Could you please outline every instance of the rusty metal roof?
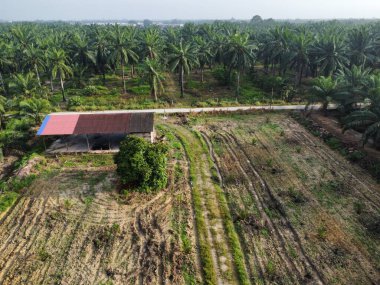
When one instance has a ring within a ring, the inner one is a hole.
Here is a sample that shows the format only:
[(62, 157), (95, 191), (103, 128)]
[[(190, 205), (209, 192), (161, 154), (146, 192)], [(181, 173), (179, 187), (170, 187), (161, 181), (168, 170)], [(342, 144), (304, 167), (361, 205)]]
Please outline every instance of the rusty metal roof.
[(46, 116), (37, 134), (38, 135), (60, 135), (83, 134), (99, 134), (122, 133), (148, 133), (153, 131), (154, 117), (153, 113), (99, 113), (95, 114), (81, 114), (77, 115), (65, 114), (53, 114)]

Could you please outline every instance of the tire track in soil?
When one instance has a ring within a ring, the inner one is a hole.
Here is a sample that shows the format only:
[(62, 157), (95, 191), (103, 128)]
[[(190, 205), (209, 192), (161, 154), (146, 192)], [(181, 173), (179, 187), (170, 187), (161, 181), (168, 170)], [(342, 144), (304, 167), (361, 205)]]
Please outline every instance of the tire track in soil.
[[(219, 159), (215, 152), (211, 141), (207, 133), (202, 131), (201, 132), (201, 133), (209, 149), (210, 154), (216, 170), (217, 172), (218, 178), (220, 182), (220, 185), (224, 192), (226, 195), (226, 191), (224, 183), (224, 177), (222, 176), (221, 169), (221, 164)], [(263, 270), (263, 265), (260, 261), (259, 263), (258, 255), (255, 244), (253, 249), (254, 255), (254, 266), (251, 262), (248, 257), (247, 254), (244, 254), (245, 263), (246, 267), (245, 269), (248, 274), (250, 280), (254, 280), (253, 273), (248, 268), (254, 268), (255, 264), (259, 270), (255, 270), (258, 272), (259, 276), (258, 276), (261, 280), (266, 280), (264, 279)], [(240, 243), (245, 251), (246, 249), (247, 251), (247, 244), (245, 238), (243, 237), (236, 231), (238, 234)], [(230, 207), (229, 211), (232, 213)], [(228, 208), (230, 203), (228, 202)], [(264, 282), (265, 285), (265, 281)]]
[[(340, 178), (346, 180), (348, 177), (355, 180), (350, 184), (357, 192), (361, 194), (364, 199), (371, 205), (373, 210), (378, 210), (380, 207), (380, 194), (376, 191), (372, 191), (366, 184), (350, 171), (336, 159), (331, 159), (327, 165), (329, 170), (333, 173)], [(308, 149), (313, 151), (319, 158), (330, 157), (333, 152), (334, 157), (337, 155), (332, 149), (330, 154), (322, 147), (312, 149), (311, 145), (316, 145), (310, 136), (300, 132), (293, 132), (293, 134), (299, 141), (302, 145)], [(356, 183), (362, 185), (363, 187), (362, 189), (356, 187)], [(368, 192), (371, 196), (368, 196), (368, 194), (363, 192), (363, 188)], [(374, 202), (374, 196), (377, 199)], [(324, 143), (323, 141), (318, 143)]]
[[(28, 244), (33, 243), (34, 239), (31, 237), (31, 233), (35, 231), (39, 232), (40, 228), (35, 226), (40, 220), (42, 215), (45, 209), (47, 200), (45, 199), (36, 199), (40, 202), (37, 205), (37, 214), (33, 216), (32, 206), (35, 206), (34, 204), (28, 204), (28, 206), (31, 205), (28, 209), (28, 218), (32, 216), (32, 219), (26, 219), (25, 216), (22, 217), (25, 223), (29, 224), (25, 229), (24, 233), (17, 231), (17, 239), (15, 234), (13, 237), (12, 242), (13, 244), (16, 240), (20, 240), (15, 247), (8, 246), (6, 251), (4, 250), (2, 251), (4, 260), (0, 266), (0, 285), (4, 281), (3, 279), (7, 274), (13, 264), (15, 260), (20, 258), (21, 250), (23, 250)], [(29, 235), (26, 234), (27, 229), (31, 229)]]
[[(277, 159), (273, 157), (273, 149), (271, 149), (266, 145), (270, 145), (270, 141), (269, 143), (266, 139), (265, 141), (265, 135), (264, 137), (260, 137), (256, 134), (255, 138), (257, 139), (257, 142), (259, 142), (262, 148), (265, 149), (265, 150), (269, 157), (273, 158), (273, 161), (278, 165), (284, 167)], [(323, 269), (324, 274), (328, 276), (332, 276), (334, 274), (332, 270), (331, 271), (329, 267)], [(239, 145), (243, 148), (244, 147), (250, 146), (250, 144), (245, 142), (244, 145), (242, 144)], [(310, 198), (310, 201), (315, 201), (315, 199), (309, 195), (308, 194), (308, 198)], [(281, 188), (282, 183), (278, 184), (274, 184), (280, 188)], [(302, 187), (298, 185), (297, 183), (297, 186), (302, 188), (303, 187), (307, 187), (302, 183)], [(292, 167), (288, 168), (292, 171), (293, 171), (293, 168)], [(277, 178), (282, 181), (282, 177)], [(280, 201), (280, 198), (277, 196), (278, 201)], [(286, 185), (285, 180), (283, 185)], [(329, 274), (326, 274), (326, 272), (329, 272)], [(276, 147), (273, 148), (276, 150)]]
[[(44, 284), (45, 278), (46, 280), (46, 275), (49, 269), (52, 262), (52, 258), (49, 258), (48, 261), (43, 263), (39, 268), (40, 273), (36, 276), (32, 276), (37, 280), (41, 280), (41, 284)], [(48, 231), (48, 233), (45, 239), (45, 245), (47, 245), (51, 239), (52, 237), (59, 236), (63, 236), (63, 235), (67, 228), (68, 224), (68, 223), (65, 222), (63, 226), (60, 230), (60, 232), (56, 235), (53, 234), (53, 231), (58, 227), (54, 227), (54, 225), (52, 225), (52, 229)], [(28, 274), (28, 280), (31, 280), (32, 278), (31, 274), (33, 274), (33, 272), (30, 272), (29, 276)], [(43, 278), (38, 278), (41, 276)]]
[[(297, 265), (293, 259), (286, 253), (286, 238), (276, 225), (268, 216), (263, 209), (264, 209), (265, 198), (263, 198), (259, 191), (255, 191), (253, 187), (254, 183), (244, 169), (242, 163), (245, 159), (245, 164), (249, 170), (257, 179), (261, 186), (261, 189), (268, 194), (269, 198), (277, 205), (283, 206), (275, 196), (273, 192), (269, 188), (269, 187), (259, 174), (252, 164), (251, 160), (235, 137), (227, 132), (225, 132), (225, 135), (219, 133), (225, 142), (238, 163), (244, 175), (249, 180), (249, 187), (251, 188), (256, 200), (258, 201), (260, 211), (273, 233), (275, 233), (281, 248), (278, 252), (288, 268), (289, 272), (297, 272), (299, 282), (303, 283), (307, 275), (310, 274), (313, 280), (318, 284), (325, 284), (325, 283), (321, 274), (316, 268), (310, 259), (306, 254), (302, 246), (301, 241), (297, 233), (289, 221), (284, 215), (283, 211), (280, 213), (282, 224), (286, 225), (287, 229), (289, 229), (290, 237), (288, 237), (292, 242), (292, 244), (296, 247), (302, 261), (302, 265)], [(243, 159), (240, 161), (238, 158), (236, 149), (240, 152)], [(235, 149), (231, 146), (235, 144)]]
[[(6, 233), (4, 231), (4, 235), (6, 235), (6, 239), (1, 239), (2, 244), (0, 248), (0, 252), (4, 252), (4, 249), (9, 246), (9, 245), (14, 239), (14, 238), (18, 233), (20, 229), (24, 224), (27, 214), (25, 213), (29, 213), (34, 201), (30, 199), (25, 207), (23, 206), (20, 212), (19, 213), (18, 217), (22, 217), (18, 220), (16, 216), (15, 219), (17, 223), (18, 224), (14, 225), (13, 224), (14, 221), (9, 220), (8, 226), (9, 224), (10, 226), (12, 221), (12, 225), (10, 232)], [(26, 202), (27, 198), (23, 200)], [(1, 266), (0, 264), (0, 268), (1, 270)], [(0, 273), (1, 275), (1, 271), (0, 269)]]
[[(39, 237), (42, 230), (40, 223), (45, 214), (46, 206), (48, 202), (48, 198), (43, 198), (43, 204), (42, 208), (37, 205), (38, 211), (34, 218), (32, 222), (22, 235), (25, 242), (22, 246), (18, 248), (16, 247), (13, 252), (17, 253), (12, 255), (22, 259), (22, 263), (26, 262), (29, 252), (29, 256), (32, 255), (31, 250), (32, 246), (34, 246)], [(20, 262), (14, 262), (13, 258), (7, 260), (7, 261), (11, 267), (14, 263), (20, 266)], [(25, 233), (29, 230), (29, 234)], [(24, 236), (27, 235), (27, 237)], [(42, 234), (43, 236), (43, 231)]]
[(258, 210), (265, 223), (269, 228), (270, 232), (274, 234), (273, 239), (275, 251), (279, 257), (285, 265), (288, 276), (292, 278), (294, 283), (294, 274), (291, 273), (296, 271), (297, 280), (301, 280), (301, 273), (292, 261), (289, 256), (285, 255), (286, 250), (283, 242), (280, 238), (280, 236), (274, 226), (271, 220), (265, 212), (264, 209), (264, 205), (262, 201), (258, 196), (258, 192), (254, 188), (255, 183), (250, 179), (248, 173), (244, 169), (238, 158), (232, 148), (227, 141), (227, 140), (222, 134), (218, 133), (218, 134), (222, 139), (225, 145), (227, 150), (231, 156), (236, 162), (238, 167), (243, 175), (245, 179), (248, 183), (247, 184), (249, 192), (253, 195)]
[[(210, 244), (214, 270), (216, 274), (217, 280), (217, 284), (231, 284), (223, 278), (224, 273), (221, 267), (221, 260), (226, 260), (225, 257), (220, 255), (217, 251), (217, 241), (215, 240), (215, 236), (211, 234), (212, 222), (210, 219), (211, 215), (209, 209), (207, 208), (207, 204), (206, 200), (210, 199), (209, 195), (214, 193), (205, 193), (211, 190), (205, 191), (204, 187), (207, 185), (212, 185), (212, 181), (205, 181), (203, 173), (204, 169), (203, 165), (197, 165), (193, 167), (197, 171), (196, 175), (199, 189), (199, 193), (201, 197), (202, 201), (202, 210), (207, 232), (206, 240)], [(177, 132), (179, 132), (179, 128), (177, 125), (175, 135), (181, 143), (183, 150), (185, 147), (180, 136)], [(214, 222), (218, 223), (218, 229), (222, 229), (224, 232), (224, 227), (223, 223), (220, 218), (218, 221), (214, 219)], [(207, 161), (207, 157), (198, 157), (197, 162)], [(230, 261), (232, 261), (232, 253), (228, 245), (227, 248), (229, 255)], [(187, 152), (185, 151), (186, 157), (190, 167), (190, 159)], [(225, 245), (227, 245), (227, 240), (225, 240), (225, 232), (222, 238)], [(185, 132), (189, 132), (187, 129), (181, 128)], [(213, 201), (217, 201), (217, 197), (214, 197)], [(185, 137), (188, 135), (183, 134), (181, 135)], [(193, 186), (190, 182), (191, 188), (193, 188)], [(191, 136), (194, 136), (192, 134), (188, 134)], [(219, 205), (217, 205), (218, 209), (219, 211)], [(211, 179), (209, 176), (207, 179)], [(194, 207), (194, 201), (193, 203), (193, 209)], [(215, 228), (215, 225), (212, 227)]]
[[(312, 136), (308, 137), (309, 134), (307, 132), (297, 131), (290, 126), (295, 124), (291, 119), (280, 122), (286, 125), (286, 129), (291, 129), (291, 136), (297, 138), (297, 142), (304, 147), (314, 154), (322, 161), (326, 162), (330, 170), (336, 172), (336, 168), (332, 168), (332, 167), (328, 162), (326, 158), (332, 156), (327, 152), (329, 150), (326, 145), (327, 151), (324, 151), (323, 147), (318, 147), (318, 149), (314, 148), (315, 142), (311, 140)], [(273, 158), (277, 165), (284, 167), (284, 164), (280, 163), (273, 155), (273, 150), (269, 149), (266, 145), (274, 144), (274, 149), (278, 148), (278, 144), (276, 142), (266, 141), (267, 133), (264, 137), (260, 138), (256, 135), (256, 139), (262, 146), (271, 158)], [(368, 270), (365, 269), (372, 267), (366, 259), (359, 258), (358, 265), (365, 274), (365, 278), (372, 284), (376, 284), (375, 277), (368, 274)], [(325, 211), (320, 204), (313, 195), (306, 195), (311, 202), (315, 203), (314, 207), (320, 208), (321, 212)], [(356, 246), (350, 243), (350, 249), (355, 251), (354, 255), (358, 253), (358, 258), (362, 253)], [(347, 216), (338, 209), (335, 213), (344, 220), (347, 220)], [(328, 276), (333, 276), (336, 274), (329, 268), (324, 268), (324, 272), (329, 272)], [(293, 186), (302, 187), (310, 187), (302, 182), (301, 184), (297, 183)], [(242, 138), (245, 142), (245, 146), (250, 146), (250, 144), (246, 143), (246, 139)], [(355, 184), (350, 184), (350, 188), (351, 187), (355, 189)], [(304, 161), (300, 161), (309, 167), (311, 167)], [(283, 180), (282, 175), (276, 179)], [(278, 187), (281, 188), (281, 182), (279, 182)], [(310, 145), (305, 142), (309, 139)], [(334, 153), (334, 155), (339, 156), (339, 154)], [(294, 168), (290, 168), (291, 172)], [(346, 167), (342, 170), (346, 171)], [(297, 121), (295, 123), (298, 127)], [(360, 181), (363, 185), (365, 184), (361, 181)], [(242, 149), (244, 146), (241, 145)], [(337, 163), (341, 166), (343, 165)], [(351, 174), (351, 172), (347, 172)], [(344, 176), (342, 173), (342, 177)], [(365, 185), (365, 187), (369, 187)], [(352, 221), (352, 219), (348, 219)]]

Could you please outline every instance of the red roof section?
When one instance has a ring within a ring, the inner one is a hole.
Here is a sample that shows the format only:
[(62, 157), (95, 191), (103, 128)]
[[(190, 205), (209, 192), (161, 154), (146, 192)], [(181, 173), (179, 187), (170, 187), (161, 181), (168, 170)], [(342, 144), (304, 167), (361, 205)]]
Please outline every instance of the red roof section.
[(108, 114), (101, 113), (97, 114), (51, 114), (46, 117), (37, 134), (40, 135), (61, 135), (84, 134), (99, 134), (122, 133), (148, 133), (153, 131), (153, 127), (154, 117), (153, 113), (110, 113)]

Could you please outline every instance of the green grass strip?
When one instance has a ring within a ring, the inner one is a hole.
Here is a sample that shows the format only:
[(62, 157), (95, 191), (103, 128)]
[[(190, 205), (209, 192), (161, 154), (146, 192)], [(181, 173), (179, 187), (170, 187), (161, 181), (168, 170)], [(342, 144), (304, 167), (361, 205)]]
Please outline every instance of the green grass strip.
[(201, 196), (198, 188), (196, 185), (197, 178), (194, 166), (196, 158), (195, 154), (193, 152), (193, 148), (188, 143), (185, 137), (177, 132), (177, 136), (183, 146), (189, 160), (190, 165), (189, 167), (190, 179), (192, 183), (192, 193), (195, 216), (195, 219), (198, 236), (199, 248), (202, 271), (204, 282), (204, 284), (209, 285), (213, 285), (217, 284), (217, 279), (215, 274), (211, 252), (211, 248), (207, 240), (208, 236), (206, 225), (203, 215), (202, 204)]
[[(213, 183), (218, 197), (219, 207), (222, 217), (221, 217), (223, 221), (232, 253), (233, 258), (237, 273), (240, 284), (247, 285), (251, 284), (247, 273), (244, 259), (244, 255), (241, 247), (239, 237), (236, 231), (233, 221), (224, 192), (218, 184)], [(201, 134), (197, 131), (193, 131), (193, 132), (201, 143), (203, 151), (207, 154), (208, 159), (211, 173), (215, 172), (216, 170), (214, 163), (211, 157), (209, 149)]]

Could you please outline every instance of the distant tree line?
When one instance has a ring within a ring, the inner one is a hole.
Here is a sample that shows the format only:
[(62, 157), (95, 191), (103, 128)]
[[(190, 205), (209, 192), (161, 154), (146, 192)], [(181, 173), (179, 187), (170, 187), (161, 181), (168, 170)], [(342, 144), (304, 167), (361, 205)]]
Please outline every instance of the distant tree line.
[[(346, 127), (372, 127), (365, 135), (380, 141), (380, 128), (371, 123), (379, 121), (380, 113), (379, 109), (380, 23), (376, 21), (341, 22), (337, 21), (301, 23), (280, 22), (255, 16), (248, 22), (218, 22), (203, 24), (188, 23), (181, 27), (159, 27), (150, 24), (144, 27), (113, 25), (87, 25), (60, 23), (32, 23), (0, 24), (0, 91), (2, 95), (0, 102), (0, 126), (6, 130), (7, 113), (18, 112), (31, 117), (36, 123), (40, 123), (42, 113), (49, 109), (49, 95), (58, 87), (62, 94), (62, 102), (67, 100), (66, 92), (67, 84), (81, 88), (86, 85), (85, 79), (96, 75), (101, 76), (105, 85), (107, 80), (107, 74), (120, 74), (120, 85), (122, 92), (126, 92), (126, 72), (130, 78), (140, 77), (149, 84), (152, 100), (158, 100), (163, 92), (165, 73), (171, 72), (177, 75), (181, 97), (185, 94), (185, 78), (193, 69), (201, 74), (200, 81), (204, 80), (203, 74), (206, 69), (221, 72), (226, 84), (233, 86), (238, 101), (241, 91), (241, 83), (248, 75), (260, 70), (262, 76), (255, 79), (267, 84), (274, 93), (282, 92), (286, 98), (303, 86), (305, 79), (315, 78), (305, 98), (310, 102), (322, 102), (325, 110), (329, 102), (335, 102), (339, 104), (343, 113), (348, 115)], [(356, 110), (358, 103), (366, 101), (370, 102), (366, 110)]]

